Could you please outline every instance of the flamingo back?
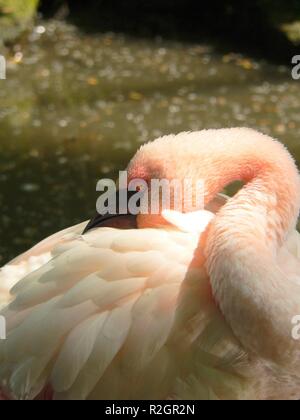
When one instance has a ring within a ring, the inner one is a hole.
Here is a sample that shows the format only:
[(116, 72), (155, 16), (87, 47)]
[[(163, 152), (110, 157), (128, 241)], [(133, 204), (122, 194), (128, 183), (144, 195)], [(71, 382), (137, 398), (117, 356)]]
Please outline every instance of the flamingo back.
[[(247, 365), (247, 356), (228, 328), (212, 299), (209, 281), (204, 267), (194, 262), (194, 252), (200, 236), (176, 228), (123, 230), (111, 228), (99, 228), (81, 236), (82, 226), (77, 226), (41, 244), (33, 250), (32, 255), (51, 253), (49, 261), (25, 276), (15, 284), (10, 293), (9, 303), (0, 311), (7, 321), (7, 339), (0, 342), (0, 375), (2, 391), (11, 398), (28, 399), (37, 398), (51, 387), (53, 399), (128, 399), (195, 398), (199, 399), (216, 398), (237, 398), (243, 393), (247, 380), (240, 375), (240, 368)], [(24, 261), (24, 257), (13, 263)]]

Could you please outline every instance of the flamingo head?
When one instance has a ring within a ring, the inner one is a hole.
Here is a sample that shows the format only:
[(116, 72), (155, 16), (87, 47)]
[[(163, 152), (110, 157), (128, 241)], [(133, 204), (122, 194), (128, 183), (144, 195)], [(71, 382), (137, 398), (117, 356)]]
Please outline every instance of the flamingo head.
[[(204, 185), (201, 170), (196, 164), (191, 165), (191, 159), (195, 159), (195, 156), (188, 156), (187, 149), (188, 144), (180, 137), (172, 136), (167, 136), (145, 145), (138, 151), (131, 161), (128, 167), (128, 182), (135, 180), (142, 180), (146, 182), (147, 188), (149, 211), (147, 215), (139, 215), (137, 224), (141, 227), (151, 227), (155, 226), (173, 224), (170, 218), (166, 216), (165, 210), (176, 210), (176, 214), (203, 211), (207, 200), (204, 197), (206, 193), (204, 189), (199, 189)], [(164, 202), (161, 193), (164, 188), (169, 188), (169, 198), (168, 203)], [(153, 199), (159, 202), (159, 212), (154, 214), (153, 207), (149, 207)], [(160, 183), (161, 187), (159, 195), (157, 188), (154, 192), (154, 182)], [(184, 153), (179, 152), (184, 148)], [(196, 187), (198, 187), (196, 198)], [(197, 186), (195, 181), (199, 182)], [(199, 191), (201, 195), (199, 198)]]

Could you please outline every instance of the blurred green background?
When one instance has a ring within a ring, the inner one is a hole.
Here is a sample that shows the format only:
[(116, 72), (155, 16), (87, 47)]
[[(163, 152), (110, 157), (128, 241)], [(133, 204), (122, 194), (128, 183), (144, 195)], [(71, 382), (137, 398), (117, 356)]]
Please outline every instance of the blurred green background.
[(51, 233), (88, 218), (93, 214), (96, 200), (95, 182), (101, 177), (113, 177), (124, 167), (139, 145), (164, 133), (215, 127), (250, 126), (279, 138), (286, 143), (300, 164), (300, 82), (291, 78), (291, 57), (300, 52), (300, 2), (295, 0), (210, 1), (206, 2), (187, 0), (98, 0), (73, 1), (51, 0), (0, 0), (0, 53), (7, 58), (7, 80), (0, 80), (0, 190), (1, 218), (0, 265)]

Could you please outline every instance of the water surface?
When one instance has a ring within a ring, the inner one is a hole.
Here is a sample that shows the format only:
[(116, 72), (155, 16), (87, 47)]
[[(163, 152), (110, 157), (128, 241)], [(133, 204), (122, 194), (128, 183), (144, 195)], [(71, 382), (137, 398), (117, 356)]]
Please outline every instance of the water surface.
[(289, 148), (300, 165), (300, 82), (292, 81), (290, 68), (273, 65), (231, 53), (220, 55), (209, 45), (165, 41), (161, 39), (143, 40), (113, 33), (93, 35), (82, 34), (72, 25), (56, 21), (41, 22), (17, 45), (4, 54), (9, 58), (7, 80), (0, 82), (0, 200), (1, 210), (0, 237), (0, 265), (46, 236), (60, 229), (89, 218), (93, 214), (97, 195), (95, 189), (96, 181), (103, 177), (114, 177), (126, 164), (139, 145), (165, 133), (235, 126), (249, 126), (280, 138)]

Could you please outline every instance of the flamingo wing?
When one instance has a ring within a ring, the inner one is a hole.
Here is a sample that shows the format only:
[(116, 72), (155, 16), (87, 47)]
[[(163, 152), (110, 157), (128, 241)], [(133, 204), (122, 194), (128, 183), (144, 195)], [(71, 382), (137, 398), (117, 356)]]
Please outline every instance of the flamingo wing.
[(36, 398), (51, 387), (55, 399), (128, 399), (195, 398), (199, 399), (216, 398), (238, 398), (244, 391), (247, 381), (241, 374), (241, 368), (246, 365), (247, 355), (233, 336), (213, 302), (208, 279), (204, 267), (193, 263), (194, 252), (200, 236), (174, 229), (160, 229), (124, 230), (109, 228), (100, 228), (81, 236), (82, 226), (78, 226), (35, 249), (52, 253), (50, 260), (18, 281), (11, 291), (12, 301), (0, 312), (7, 320), (7, 339), (0, 342), (0, 388), (12, 398)]
[(65, 229), (49, 237), (38, 244), (28, 251), (13, 260), (8, 264), (0, 269), (0, 308), (8, 304), (11, 299), (10, 290), (17, 282), (32, 272), (36, 270), (48, 262), (52, 257), (52, 250), (56, 248), (60, 243), (64, 243), (69, 240), (74, 238), (80, 234), (86, 225), (86, 223), (82, 223)]

